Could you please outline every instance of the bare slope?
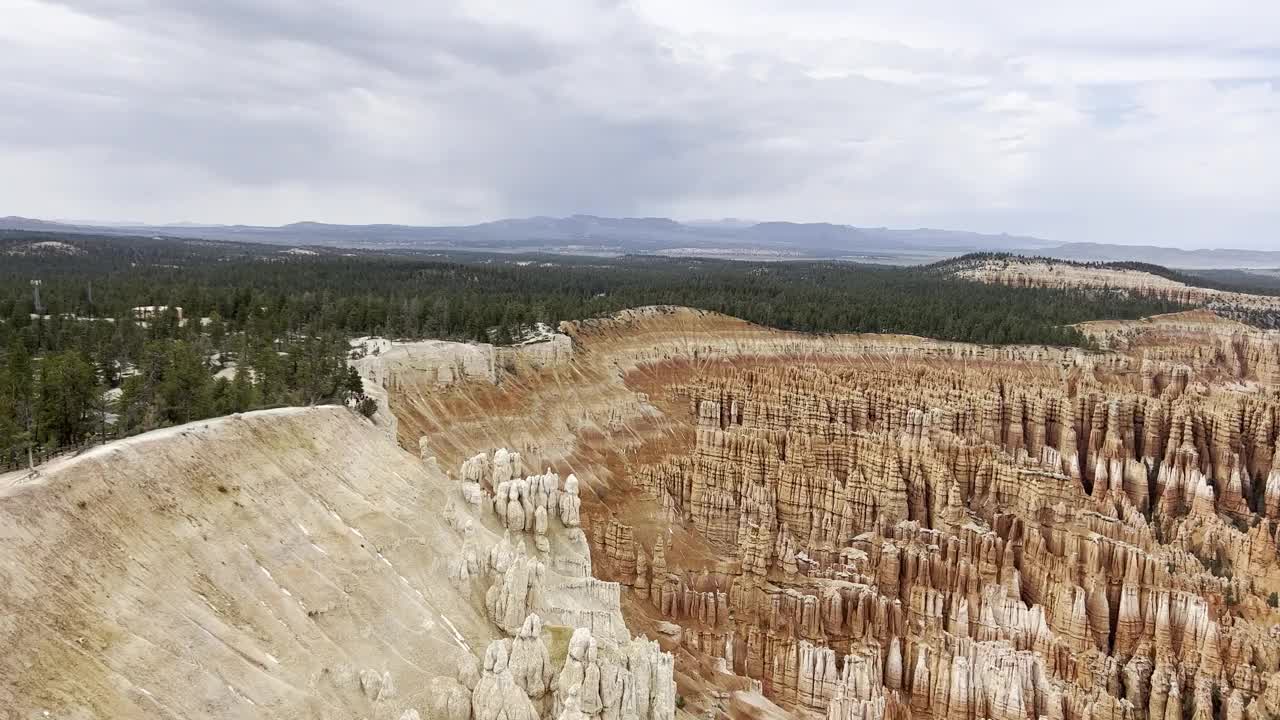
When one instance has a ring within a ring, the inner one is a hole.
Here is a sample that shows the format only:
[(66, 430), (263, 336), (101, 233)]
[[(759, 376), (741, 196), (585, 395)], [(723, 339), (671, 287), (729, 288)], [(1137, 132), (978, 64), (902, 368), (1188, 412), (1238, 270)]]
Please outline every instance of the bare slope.
[[(0, 489), (0, 642), (0, 703), (16, 717), (101, 718), (245, 717), (300, 718), (398, 717), (404, 708), (425, 706), (426, 679), (454, 672), (464, 649), (480, 654), (495, 631), (475, 605), (445, 581), (450, 553), (456, 553), (457, 537), (437, 511), (446, 500), (445, 478), (396, 447), (383, 433), (344, 409), (327, 407), (255, 413), (195, 424), (118, 442), (48, 469), (36, 480)], [(398, 693), (379, 687), (388, 674)]]

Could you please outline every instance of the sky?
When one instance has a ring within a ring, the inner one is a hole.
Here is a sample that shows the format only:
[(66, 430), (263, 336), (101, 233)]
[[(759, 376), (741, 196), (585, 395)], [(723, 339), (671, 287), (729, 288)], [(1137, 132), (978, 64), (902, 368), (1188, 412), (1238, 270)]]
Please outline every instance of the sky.
[(347, 223), (461, 224), (507, 217), (575, 214), (838, 222), (864, 226), (929, 227), (1031, 235), (1060, 240), (1280, 250), (1280, 3), (1249, 0), (1088, 0), (1028, 3), (992, 0), (629, 0), (379, 0), (0, 0), (0, 215), (125, 221), (281, 224), (302, 220)]

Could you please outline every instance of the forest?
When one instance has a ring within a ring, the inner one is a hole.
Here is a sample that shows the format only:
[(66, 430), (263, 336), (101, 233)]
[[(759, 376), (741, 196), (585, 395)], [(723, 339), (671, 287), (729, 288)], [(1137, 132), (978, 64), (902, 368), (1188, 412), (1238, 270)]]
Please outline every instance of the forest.
[(19, 465), (32, 453), (238, 411), (278, 405), (360, 400), (360, 381), (345, 366), (349, 338), (368, 335), (486, 341), (503, 344), (519, 339), (533, 324), (596, 316), (639, 305), (670, 304), (713, 310), (777, 328), (813, 332), (890, 332), (988, 344), (1086, 345), (1086, 339), (1068, 325), (1085, 320), (1136, 317), (1184, 309), (1176, 304), (1098, 291), (1022, 289), (951, 279), (929, 269), (828, 262), (748, 262), (631, 256), (616, 258), (354, 251), (154, 238), (113, 237), (10, 231), (0, 233), (0, 466)]

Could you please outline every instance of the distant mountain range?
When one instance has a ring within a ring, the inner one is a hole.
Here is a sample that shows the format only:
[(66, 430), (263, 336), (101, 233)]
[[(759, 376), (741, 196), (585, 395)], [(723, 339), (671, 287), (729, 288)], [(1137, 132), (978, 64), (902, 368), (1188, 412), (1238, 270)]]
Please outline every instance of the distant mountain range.
[(1080, 243), (1061, 244), (1033, 237), (933, 229), (866, 228), (824, 223), (758, 222), (733, 219), (679, 222), (666, 218), (612, 218), (578, 215), (563, 218), (539, 217), (500, 220), (468, 226), (346, 225), (306, 222), (275, 226), (173, 224), (169, 225), (91, 225), (55, 222), (13, 216), (0, 218), (0, 229), (110, 235), (136, 235), (251, 242), (293, 246), (305, 245), (372, 249), (467, 250), (498, 252), (543, 252), (610, 256), (636, 254), (754, 259), (828, 259), (901, 264), (925, 263), (969, 252), (1009, 252), (1081, 261), (1136, 260), (1180, 268), (1280, 268), (1280, 252), (1237, 250), (1182, 250), (1171, 248)]

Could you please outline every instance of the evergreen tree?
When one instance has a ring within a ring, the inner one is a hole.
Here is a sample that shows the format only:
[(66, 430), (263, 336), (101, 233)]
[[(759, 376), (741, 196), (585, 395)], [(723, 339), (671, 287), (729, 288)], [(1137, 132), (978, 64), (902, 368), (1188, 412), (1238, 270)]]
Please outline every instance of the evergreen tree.
[(166, 423), (179, 424), (213, 415), (213, 396), (212, 377), (200, 353), (189, 343), (178, 341), (169, 346), (159, 386), (161, 417)]
[(348, 367), (343, 389), (348, 394), (354, 396), (363, 396), (364, 393), (363, 380), (358, 370), (354, 367)]
[(259, 397), (255, 386), (250, 379), (252, 370), (245, 366), (236, 368), (235, 376), (231, 383), (230, 394), (230, 406), (232, 412), (244, 412), (259, 404)]
[(41, 438), (54, 447), (83, 440), (91, 430), (98, 386), (93, 367), (78, 351), (68, 351), (44, 357), (40, 366), (38, 411)]
[(137, 432), (153, 426), (154, 408), (151, 391), (142, 375), (133, 375), (123, 379), (121, 394), (117, 404), (118, 416), (118, 429), (125, 433)]
[(6, 370), (0, 390), (0, 396), (6, 398), (5, 406), (10, 417), (15, 448), (28, 449), (35, 438), (35, 389), (32, 360), (26, 345), (21, 336), (15, 333), (11, 339), (6, 354)]
[(211, 344), (214, 350), (220, 352), (225, 351), (226, 333), (226, 326), (220, 314), (215, 309), (210, 317), (210, 321), (206, 329)]

